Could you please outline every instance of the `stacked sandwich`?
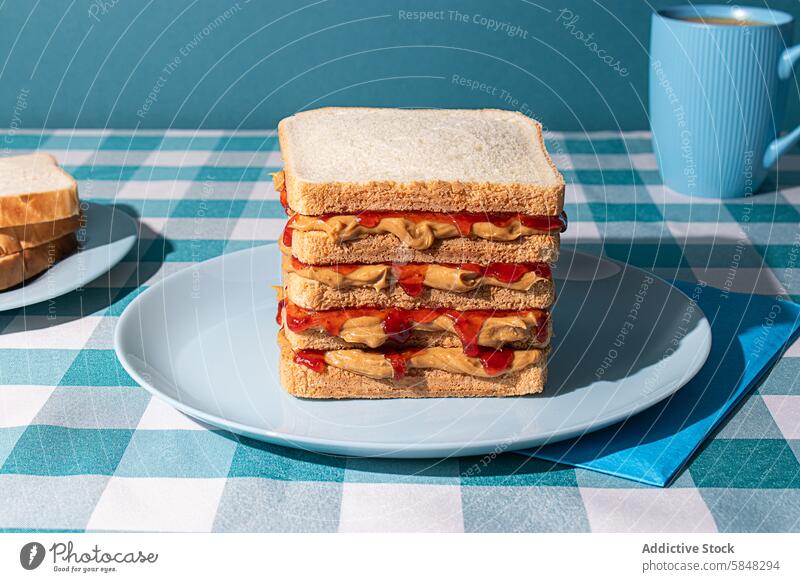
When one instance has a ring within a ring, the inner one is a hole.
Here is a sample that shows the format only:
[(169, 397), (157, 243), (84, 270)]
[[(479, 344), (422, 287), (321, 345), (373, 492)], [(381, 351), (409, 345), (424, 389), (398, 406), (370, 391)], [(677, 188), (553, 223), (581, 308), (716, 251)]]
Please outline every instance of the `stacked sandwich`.
[(524, 395), (543, 391), (552, 326), (548, 312), (556, 296), (549, 266), (558, 259), (560, 233), (565, 227), (563, 212), (564, 182), (545, 150), (540, 124), (518, 113), (495, 110), (417, 110), (329, 108), (295, 114), (279, 123), (279, 139), (285, 168), (273, 178), (289, 217), (282, 239), (283, 287), (279, 310), (282, 384), (290, 394), (310, 398), (366, 398)]
[(0, 158), (0, 291), (16, 286), (51, 267), (55, 262), (72, 254), (77, 248), (76, 232), (80, 227), (81, 215), (76, 181), (60, 167), (50, 154), (32, 154)]

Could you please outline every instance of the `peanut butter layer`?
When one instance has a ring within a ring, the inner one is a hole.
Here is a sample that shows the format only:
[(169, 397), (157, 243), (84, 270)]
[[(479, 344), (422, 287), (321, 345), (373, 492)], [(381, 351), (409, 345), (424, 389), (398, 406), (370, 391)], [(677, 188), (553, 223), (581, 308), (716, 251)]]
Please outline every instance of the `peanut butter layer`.
[[(539, 312), (524, 312), (484, 318), (476, 335), (475, 345), (491, 348), (500, 348), (507, 344), (525, 342), (526, 346), (541, 348), (548, 345), (551, 333), (549, 320)], [(386, 332), (383, 319), (377, 316), (361, 315), (347, 319), (341, 324), (334, 337), (338, 337), (350, 344), (361, 344), (370, 348), (379, 348), (394, 338)], [(442, 315), (431, 320), (414, 324), (413, 332), (417, 334), (438, 334), (445, 333), (458, 336), (453, 318)], [(307, 331), (318, 332), (323, 331), (313, 326)], [(285, 308), (281, 320), (288, 322)], [(291, 330), (295, 333), (304, 334), (303, 330)]]
[[(295, 215), (287, 228), (302, 232), (323, 232), (338, 243), (361, 239), (371, 235), (392, 234), (410, 248), (417, 250), (429, 249), (436, 241), (464, 236), (456, 224), (446, 221), (423, 220), (414, 221), (401, 217), (388, 217), (380, 219), (375, 226), (366, 226), (360, 223), (358, 217), (353, 215), (338, 215), (324, 218)], [(491, 222), (478, 222), (471, 225), (468, 236), (488, 240), (506, 242), (515, 241), (522, 237), (538, 234), (548, 234), (548, 232), (526, 226), (519, 220), (511, 220), (505, 225), (498, 225)]]
[[(360, 265), (355, 269), (344, 272), (334, 267), (299, 265), (294, 264), (290, 257), (283, 256), (283, 270), (288, 273), (294, 273), (303, 278), (319, 282), (330, 287), (342, 290), (357, 288), (371, 288), (379, 291), (394, 288), (398, 282), (395, 269), (389, 264), (372, 264)], [(458, 293), (466, 293), (485, 286), (504, 288), (524, 292), (530, 291), (538, 281), (550, 280), (534, 271), (527, 272), (515, 281), (504, 281), (492, 276), (451, 265), (428, 264), (425, 270), (424, 277), (420, 284), (425, 287)]]
[[(488, 347), (499, 347), (505, 344), (528, 339), (538, 327), (538, 321), (536, 317), (528, 312), (513, 316), (488, 318), (482, 325), (477, 338), (477, 345)], [(351, 343), (362, 343), (373, 348), (383, 345), (390, 337), (383, 331), (381, 319), (371, 317), (364, 317), (350, 320), (343, 325), (340, 337)], [(415, 330), (425, 332), (434, 332), (445, 331), (454, 334), (452, 319), (439, 316), (433, 322), (417, 324)]]
[[(420, 350), (406, 360), (407, 370), (420, 369), (434, 369), (483, 378), (489, 378), (497, 375), (488, 373), (479, 359), (467, 356), (458, 348), (431, 347)], [(382, 354), (361, 350), (350, 349), (325, 352), (324, 359), (326, 364), (343, 370), (377, 379), (391, 379), (395, 376), (393, 366)], [(515, 350), (510, 364), (501, 374), (516, 373), (540, 361), (544, 356), (544, 350)]]
[(547, 309), (553, 304), (555, 296), (553, 280), (543, 280), (536, 283), (529, 291), (525, 292), (490, 286), (482, 286), (468, 293), (453, 293), (448, 291), (422, 287), (419, 295), (410, 295), (399, 286), (377, 291), (369, 287), (347, 289), (331, 287), (313, 280), (303, 278), (293, 273), (284, 273), (283, 277), (287, 297), (296, 304), (306, 309), (326, 310), (370, 306), (378, 308), (387, 308), (411, 309), (430, 307), (437, 308), (441, 307), (459, 310), (494, 309), (523, 311), (533, 309)]

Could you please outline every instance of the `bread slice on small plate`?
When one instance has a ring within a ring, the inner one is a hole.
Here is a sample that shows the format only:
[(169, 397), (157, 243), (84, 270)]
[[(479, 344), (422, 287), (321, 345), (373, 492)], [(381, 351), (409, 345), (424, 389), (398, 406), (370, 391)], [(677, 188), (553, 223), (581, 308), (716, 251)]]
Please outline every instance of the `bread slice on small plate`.
[(365, 108), (323, 108), (298, 113), (281, 121), (278, 128), (288, 203), (292, 210), (304, 215), (380, 210), (447, 212), (517, 212), (530, 215), (557, 216), (563, 209), (564, 181), (547, 153), (540, 124), (518, 112), (499, 110), (421, 110)]
[[(0, 256), (0, 291), (16, 286), (26, 280), (47, 270), (57, 262), (67, 257), (77, 250), (78, 245), (76, 235), (71, 232), (63, 236), (51, 241)], [(0, 247), (4, 239), (0, 236)]]
[(51, 221), (0, 228), (0, 256), (28, 248), (35, 247), (59, 238), (76, 231), (81, 227), (81, 215), (77, 215), (67, 218)]
[(77, 184), (73, 177), (62, 169), (53, 156), (41, 153), (30, 154), (0, 158), (0, 228), (56, 221), (80, 215), (80, 207)]

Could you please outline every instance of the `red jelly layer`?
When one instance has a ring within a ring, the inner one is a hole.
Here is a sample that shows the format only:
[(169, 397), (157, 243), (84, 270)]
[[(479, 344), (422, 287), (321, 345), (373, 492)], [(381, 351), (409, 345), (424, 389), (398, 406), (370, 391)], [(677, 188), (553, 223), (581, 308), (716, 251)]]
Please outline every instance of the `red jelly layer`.
[(513, 362), (514, 356), (513, 350), (507, 349), (493, 350), (482, 349), (477, 356), (481, 362), (482, 366), (487, 374), (494, 376), (499, 374), (509, 369)]
[(389, 361), (393, 369), (393, 379), (397, 380), (401, 379), (406, 375), (407, 369), (407, 360), (403, 354), (391, 352), (384, 353), (384, 358)]
[[(550, 266), (545, 263), (494, 263), (484, 266), (473, 264), (440, 264), (440, 266), (455, 269), (459, 269), (477, 273), (485, 277), (491, 277), (507, 284), (517, 283), (526, 273), (533, 272), (538, 276), (549, 280), (552, 276)], [(421, 294), (425, 277), (430, 264), (424, 263), (396, 263), (390, 265), (397, 283), (408, 295), (416, 297)], [(354, 264), (347, 264), (324, 266), (313, 266), (307, 265), (293, 257), (292, 264), (295, 271), (309, 268), (322, 269), (330, 269), (338, 273), (345, 275), (353, 272), (364, 265)]]
[(332, 336), (338, 337), (345, 322), (356, 317), (374, 317), (381, 320), (383, 332), (387, 335), (388, 340), (401, 344), (406, 342), (417, 325), (431, 322), (441, 316), (448, 317), (453, 324), (454, 330), (461, 341), (465, 355), (477, 357), (481, 349), (477, 342), (481, 328), (488, 318), (514, 316), (523, 313), (533, 313), (537, 319), (536, 338), (538, 342), (543, 343), (548, 339), (548, 312), (540, 309), (531, 309), (523, 312), (507, 310), (475, 310), (459, 311), (443, 308), (398, 309), (360, 308), (319, 311), (307, 310), (287, 301), (286, 306), (286, 325), (292, 332), (301, 333), (310, 329), (322, 330)]
[(325, 371), (326, 367), (326, 363), (324, 359), (325, 351), (315, 350), (299, 350), (294, 353), (294, 362), (300, 364), (304, 365), (316, 372), (321, 373)]
[(280, 202), (284, 209), (287, 215), (289, 215), (290, 210), (289, 210), (287, 194), (287, 190), (283, 189), (284, 190), (280, 190)]
[(280, 327), (282, 324), (282, 313), (287, 300), (281, 298), (278, 302), (277, 312), (276, 317), (276, 322)]
[(282, 236), (282, 242), (285, 247), (292, 247), (292, 235), (293, 231), (289, 226), (288, 222), (284, 229)]
[[(497, 376), (508, 370), (513, 363), (514, 355), (513, 349), (500, 349), (480, 348), (474, 357), (478, 358), (485, 372), (491, 376)], [(406, 375), (408, 360), (423, 350), (415, 349), (413, 350), (376, 352), (381, 354), (392, 366), (394, 380), (402, 379)], [(318, 350), (299, 350), (294, 353), (294, 362), (305, 366), (318, 373), (326, 371), (327, 365), (324, 359), (325, 352)]]

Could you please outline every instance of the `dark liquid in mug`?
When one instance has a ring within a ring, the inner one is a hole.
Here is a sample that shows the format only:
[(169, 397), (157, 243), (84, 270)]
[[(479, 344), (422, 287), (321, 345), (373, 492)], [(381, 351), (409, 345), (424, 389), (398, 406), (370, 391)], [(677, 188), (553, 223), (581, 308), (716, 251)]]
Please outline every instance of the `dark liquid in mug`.
[(751, 20), (722, 17), (678, 17), (677, 20), (713, 25), (740, 26), (765, 26), (767, 23)]

